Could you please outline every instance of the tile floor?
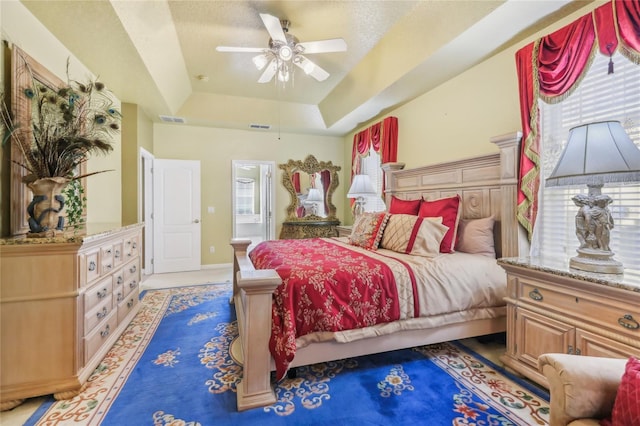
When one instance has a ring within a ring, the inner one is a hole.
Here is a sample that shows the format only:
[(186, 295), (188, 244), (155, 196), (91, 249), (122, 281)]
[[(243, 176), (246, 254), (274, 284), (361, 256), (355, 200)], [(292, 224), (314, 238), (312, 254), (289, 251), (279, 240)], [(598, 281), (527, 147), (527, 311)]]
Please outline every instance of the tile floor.
[[(216, 282), (231, 282), (233, 274), (231, 265), (223, 265), (189, 272), (154, 274), (143, 278), (140, 288), (144, 290), (148, 290)], [(29, 399), (19, 406), (11, 410), (0, 412), (0, 426), (21, 426), (43, 402), (46, 397), (38, 397)], [(500, 339), (478, 339), (472, 338), (461, 341), (475, 351), (496, 364), (501, 365), (499, 358), (505, 351), (504, 342)]]

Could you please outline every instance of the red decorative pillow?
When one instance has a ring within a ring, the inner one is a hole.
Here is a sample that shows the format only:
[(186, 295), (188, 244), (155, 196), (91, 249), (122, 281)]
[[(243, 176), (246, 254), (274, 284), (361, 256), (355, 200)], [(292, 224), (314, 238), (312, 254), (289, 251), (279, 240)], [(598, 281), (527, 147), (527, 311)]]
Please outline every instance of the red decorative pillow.
[(600, 423), (615, 426), (621, 426), (640, 425), (640, 359), (630, 357), (626, 364), (624, 373), (617, 391), (610, 421), (608, 419)]
[(405, 200), (392, 196), (391, 201), (389, 208), (389, 214), (408, 214), (417, 216), (420, 208), (421, 199), (411, 200)]
[(456, 195), (451, 197), (434, 200), (422, 200), (419, 211), (419, 217), (442, 217), (442, 224), (449, 228), (441, 243), (440, 252), (445, 253), (449, 253), (454, 252), (457, 232), (460, 215), (460, 196)]
[(390, 214), (383, 212), (370, 213), (366, 212), (359, 215), (356, 219), (352, 228), (352, 232), (349, 238), (349, 243), (356, 246), (371, 250), (377, 250)]

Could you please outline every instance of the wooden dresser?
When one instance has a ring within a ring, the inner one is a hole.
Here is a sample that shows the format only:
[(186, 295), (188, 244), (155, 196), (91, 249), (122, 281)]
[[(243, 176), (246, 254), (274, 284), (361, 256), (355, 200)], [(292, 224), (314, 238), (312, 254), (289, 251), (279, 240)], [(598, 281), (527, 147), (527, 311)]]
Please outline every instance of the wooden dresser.
[(4, 411), (20, 404), (25, 398), (54, 393), (55, 399), (67, 399), (76, 395), (107, 352), (137, 312), (139, 295), (141, 231), (143, 224), (123, 227), (89, 226), (86, 235), (38, 239), (14, 239), (0, 240), (0, 346), (0, 410)]
[(552, 260), (505, 258), (497, 262), (506, 270), (508, 279), (507, 306), (507, 350), (502, 359), (505, 365), (544, 386), (548, 385), (543, 375), (538, 372), (537, 361), (539, 355), (552, 352), (591, 356), (626, 358), (632, 355), (640, 358), (640, 271), (625, 270), (625, 275), (599, 274), (569, 269), (567, 263)]
[(298, 239), (324, 237), (337, 237), (338, 233), (337, 226), (341, 223), (338, 221), (324, 220), (312, 221), (308, 220), (306, 221), (303, 220), (299, 221), (285, 221), (283, 223), (279, 239)]

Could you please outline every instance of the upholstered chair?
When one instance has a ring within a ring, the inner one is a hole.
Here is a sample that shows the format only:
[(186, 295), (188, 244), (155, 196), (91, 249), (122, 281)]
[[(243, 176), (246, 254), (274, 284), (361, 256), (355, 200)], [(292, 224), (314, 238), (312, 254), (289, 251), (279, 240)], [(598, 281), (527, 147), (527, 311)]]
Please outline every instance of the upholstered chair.
[(539, 369), (548, 380), (550, 395), (550, 426), (599, 426), (599, 420), (610, 416), (616, 397), (617, 390), (625, 370), (626, 359), (620, 359), (560, 354), (542, 354), (538, 359)]

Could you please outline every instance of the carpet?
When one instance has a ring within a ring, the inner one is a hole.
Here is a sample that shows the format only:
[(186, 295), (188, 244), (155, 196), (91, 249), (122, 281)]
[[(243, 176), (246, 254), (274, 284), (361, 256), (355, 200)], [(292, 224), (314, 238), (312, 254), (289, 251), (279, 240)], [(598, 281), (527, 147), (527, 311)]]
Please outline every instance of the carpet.
[(518, 379), (456, 341), (297, 368), (297, 377), (283, 380), (276, 388), (277, 403), (273, 406), (240, 412), (236, 410), (236, 385), (243, 371), (230, 355), (229, 348), (237, 333), (234, 310), (228, 303), (232, 288), (228, 283), (202, 285), (150, 291), (143, 293), (140, 311), (89, 379), (84, 391), (71, 400), (45, 402), (25, 424), (32, 425), (229, 425), (258, 424), (262, 426), (283, 425), (485, 425), (548, 425), (548, 394)]

